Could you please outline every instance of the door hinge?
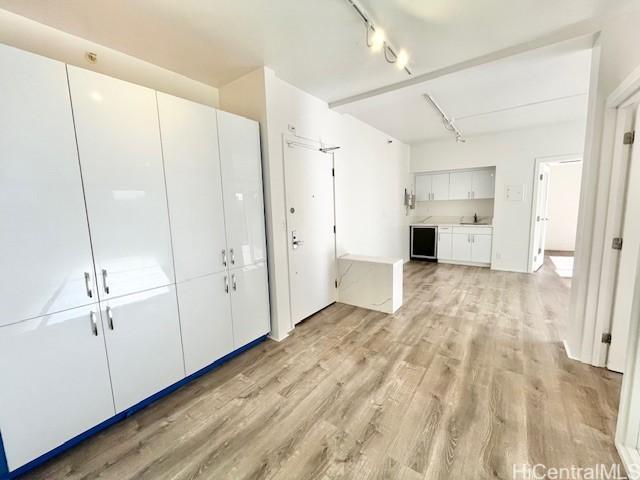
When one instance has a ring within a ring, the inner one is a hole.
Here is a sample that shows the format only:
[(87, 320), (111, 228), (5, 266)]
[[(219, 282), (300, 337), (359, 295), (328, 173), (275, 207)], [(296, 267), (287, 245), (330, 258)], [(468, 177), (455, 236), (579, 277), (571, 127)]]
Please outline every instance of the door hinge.
[(542, 249), (540, 247), (538, 250), (538, 254), (541, 254), (542, 253)]
[(601, 342), (605, 344), (609, 344), (610, 345), (612, 341), (612, 337), (611, 333), (603, 333), (601, 338)]
[(623, 249), (622, 248), (623, 242), (623, 238), (621, 237), (614, 237), (612, 241), (612, 249), (619, 250)]
[(336, 231), (336, 227), (334, 224), (333, 228), (333, 232), (335, 235)]
[(540, 174), (539, 178), (541, 182), (543, 179), (543, 174)]
[(335, 170), (336, 169), (332, 168), (332, 177), (335, 177)]
[(338, 288), (338, 283), (337, 278), (334, 282), (335, 288)]
[(628, 131), (630, 132), (625, 132), (623, 138), (623, 144), (626, 145), (630, 145), (634, 144), (635, 136), (635, 131)]

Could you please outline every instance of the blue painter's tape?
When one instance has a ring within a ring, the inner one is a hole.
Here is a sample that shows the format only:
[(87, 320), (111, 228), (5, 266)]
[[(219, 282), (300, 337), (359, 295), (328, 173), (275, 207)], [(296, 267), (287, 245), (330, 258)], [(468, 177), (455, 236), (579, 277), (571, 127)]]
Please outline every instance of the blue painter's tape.
[(86, 439), (104, 430), (114, 424), (119, 422), (180, 388), (207, 373), (217, 368), (238, 355), (267, 339), (267, 334), (239, 348), (189, 376), (153, 395), (124, 411), (110, 418), (98, 425), (75, 437), (49, 452), (44, 454), (25, 465), (11, 472), (9, 471), (1, 435), (0, 436), (0, 480), (9, 480), (14, 479), (41, 465), (51, 459), (77, 445)]

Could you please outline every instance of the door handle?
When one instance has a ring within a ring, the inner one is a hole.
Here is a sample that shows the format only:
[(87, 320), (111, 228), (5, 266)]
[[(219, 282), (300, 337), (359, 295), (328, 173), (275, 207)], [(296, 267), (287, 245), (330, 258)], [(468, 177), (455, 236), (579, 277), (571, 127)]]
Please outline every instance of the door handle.
[(96, 315), (94, 311), (91, 311), (90, 314), (90, 319), (91, 323), (92, 333), (94, 336), (98, 336), (98, 330), (96, 318)]
[(234, 274), (232, 274), (232, 287), (235, 292), (237, 289), (236, 275)]
[(224, 277), (225, 287), (225, 293), (229, 293), (229, 287), (228, 276), (225, 275)]
[(110, 330), (114, 330), (113, 313), (113, 312), (110, 306), (107, 306), (106, 309), (106, 313), (108, 322), (108, 326)]
[(111, 293), (110, 292), (110, 288), (108, 285), (107, 281), (108, 273), (106, 269), (102, 269), (102, 273), (104, 292), (107, 294)]
[(225, 268), (227, 265), (227, 260), (226, 249), (222, 249), (221, 254), (222, 252), (222, 263)]
[(234, 250), (232, 247), (230, 250), (231, 260), (231, 264), (234, 265), (235, 265), (235, 255)]
[(292, 239), (292, 248), (295, 249), (296, 249), (304, 244), (304, 241), (298, 239), (297, 236), (296, 231), (292, 231), (291, 233)]
[(91, 298), (93, 297), (93, 292), (92, 292), (90, 275), (88, 272), (84, 272), (84, 276), (86, 291), (88, 297)]

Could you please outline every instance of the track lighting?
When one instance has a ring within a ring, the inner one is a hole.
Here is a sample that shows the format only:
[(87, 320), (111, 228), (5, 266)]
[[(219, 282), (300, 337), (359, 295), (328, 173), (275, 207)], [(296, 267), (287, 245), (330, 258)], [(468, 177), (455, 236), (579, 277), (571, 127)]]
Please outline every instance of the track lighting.
[(388, 63), (395, 64), (400, 70), (404, 70), (409, 75), (413, 75), (408, 66), (409, 60), (408, 53), (403, 49), (398, 51), (394, 48), (386, 37), (383, 30), (373, 24), (370, 18), (364, 11), (362, 7), (358, 4), (356, 0), (346, 0), (356, 11), (365, 24), (366, 30), (366, 44), (372, 51), (377, 52), (382, 51), (385, 59)]
[(424, 94), (423, 96), (426, 101), (441, 115), (443, 124), (446, 130), (454, 134), (456, 142), (461, 143), (465, 143), (466, 139), (460, 131), (455, 124), (455, 120), (447, 116), (447, 115), (433, 97), (429, 94)]

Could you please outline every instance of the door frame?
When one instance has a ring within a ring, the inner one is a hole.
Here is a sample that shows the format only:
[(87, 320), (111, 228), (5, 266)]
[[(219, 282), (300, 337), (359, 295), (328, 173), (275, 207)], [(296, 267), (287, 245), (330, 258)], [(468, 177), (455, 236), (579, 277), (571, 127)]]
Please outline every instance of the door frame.
[[(334, 174), (332, 177), (333, 205), (332, 203), (334, 225), (336, 225), (336, 199), (335, 176), (335, 159), (334, 150), (327, 152), (322, 152), (322, 148), (336, 148), (321, 141), (283, 132), (282, 137), (282, 159), (283, 177), (285, 228), (287, 255), (287, 275), (288, 279), (287, 288), (288, 288), (290, 331), (294, 329), (297, 324), (294, 320), (292, 315), (293, 311), (292, 306), (290, 265), (291, 263), (289, 243), (289, 229), (287, 209), (288, 202), (286, 192), (286, 153), (289, 146), (304, 148), (315, 151), (320, 151), (327, 155), (331, 155), (331, 161)], [(337, 250), (337, 226), (333, 241), (334, 251), (334, 259), (336, 275), (338, 271)], [(338, 296), (336, 291), (336, 301)]]
[(533, 264), (534, 254), (533, 250), (535, 243), (535, 221), (537, 214), (538, 181), (537, 180), (539, 174), (540, 168), (543, 164), (558, 163), (574, 162), (583, 160), (583, 153), (572, 153), (574, 154), (569, 154), (550, 156), (536, 157), (534, 163), (533, 169), (532, 190), (530, 217), (530, 226), (528, 250), (528, 254), (527, 273), (534, 273)]

